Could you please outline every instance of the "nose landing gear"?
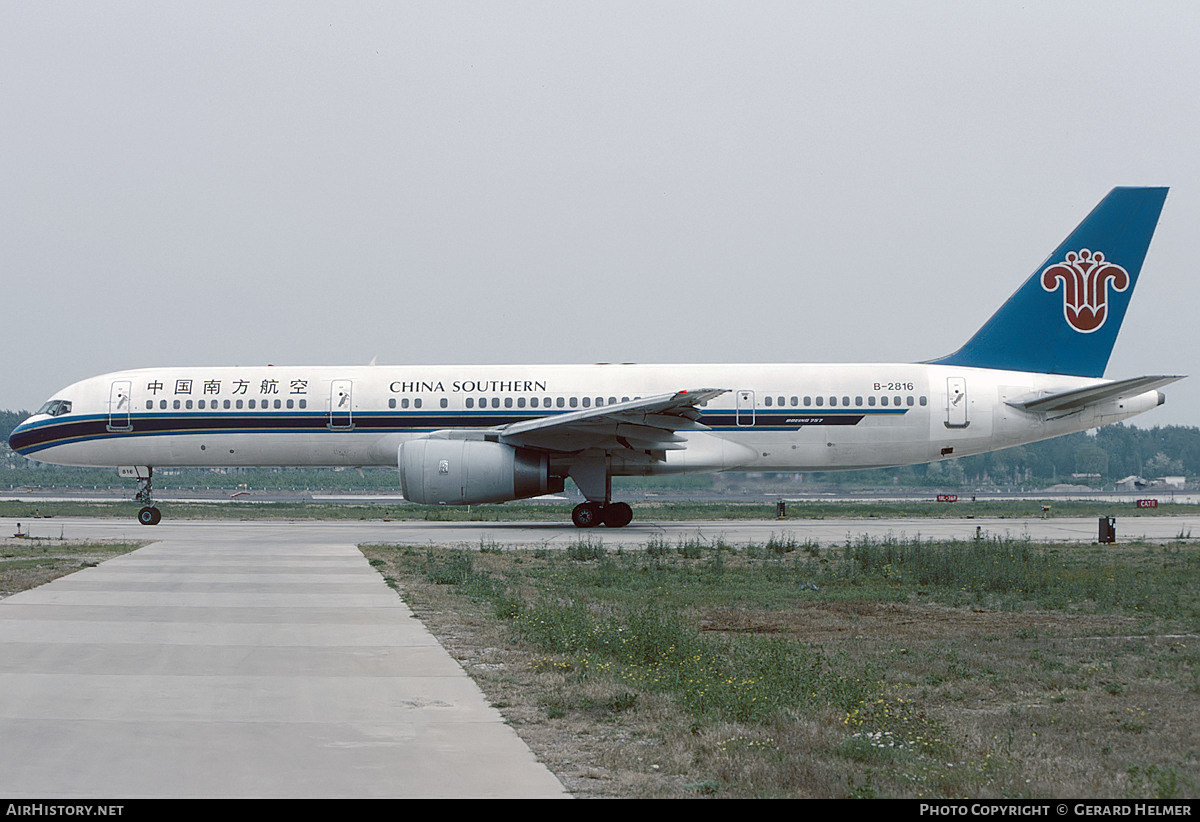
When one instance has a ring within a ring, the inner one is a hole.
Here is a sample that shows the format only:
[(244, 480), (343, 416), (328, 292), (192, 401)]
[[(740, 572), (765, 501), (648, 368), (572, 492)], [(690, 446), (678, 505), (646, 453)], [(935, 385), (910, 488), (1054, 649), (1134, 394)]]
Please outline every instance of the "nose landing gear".
[(154, 505), (152, 498), (152, 480), (153, 468), (148, 466), (135, 466), (133, 467), (122, 467), (118, 469), (119, 476), (136, 478), (138, 485), (138, 490), (134, 499), (144, 505), (137, 513), (137, 521), (143, 525), (158, 525), (162, 517), (160, 510)]

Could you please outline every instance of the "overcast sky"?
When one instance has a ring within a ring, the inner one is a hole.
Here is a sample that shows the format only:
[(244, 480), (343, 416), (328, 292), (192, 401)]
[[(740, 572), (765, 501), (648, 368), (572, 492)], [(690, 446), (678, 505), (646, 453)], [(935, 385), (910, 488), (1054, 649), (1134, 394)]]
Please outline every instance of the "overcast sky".
[(154, 365), (578, 362), (917, 361), (950, 353), (970, 336), (1113, 185), (1168, 185), (1172, 189), (1107, 375), (1193, 374), (1137, 425), (1200, 424), (1198, 233), (1200, 222), (1200, 3), (727, 2), (54, 2), (3, 0), (0, 4), (0, 270), (3, 308), (0, 409), (33, 408), (69, 382), (108, 371)]

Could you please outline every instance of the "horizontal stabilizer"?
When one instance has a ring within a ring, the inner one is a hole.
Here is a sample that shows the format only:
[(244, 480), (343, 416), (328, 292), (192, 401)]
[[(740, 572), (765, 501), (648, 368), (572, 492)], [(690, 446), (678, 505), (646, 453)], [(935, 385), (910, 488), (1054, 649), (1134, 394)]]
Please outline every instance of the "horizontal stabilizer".
[(1030, 412), (1045, 414), (1074, 411), (1092, 405), (1136, 396), (1180, 380), (1183, 376), (1145, 376), (1044, 395), (1009, 401), (1008, 405)]

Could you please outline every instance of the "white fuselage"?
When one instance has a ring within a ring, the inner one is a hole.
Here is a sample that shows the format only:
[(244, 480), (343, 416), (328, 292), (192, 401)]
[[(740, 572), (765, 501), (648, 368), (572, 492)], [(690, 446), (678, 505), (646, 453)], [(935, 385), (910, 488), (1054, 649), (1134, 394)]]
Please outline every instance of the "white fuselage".
[(211, 367), (155, 368), (116, 372), (77, 382), (54, 396), (70, 404), (70, 411), (35, 415), (16, 429), (10, 441), (18, 452), (40, 461), (77, 466), (341, 466), (396, 465), (397, 449), (404, 441), (448, 429), (481, 429), (682, 390), (721, 388), (728, 392), (700, 406), (700, 422), (710, 430), (681, 432), (687, 445), (653, 460), (612, 458), (611, 475), (655, 474), (703, 471), (817, 471), (894, 466), (969, 455), (1096, 427), (1140, 414), (1162, 402), (1157, 390), (1057, 416), (1032, 413), (1007, 404), (1013, 400), (1105, 383), (1091, 378), (923, 364), (603, 365), (512, 366)]

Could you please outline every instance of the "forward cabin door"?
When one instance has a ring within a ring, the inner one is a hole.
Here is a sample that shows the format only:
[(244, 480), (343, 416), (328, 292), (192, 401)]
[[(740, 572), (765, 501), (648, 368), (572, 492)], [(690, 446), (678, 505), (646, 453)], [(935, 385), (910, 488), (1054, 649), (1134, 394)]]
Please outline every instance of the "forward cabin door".
[(353, 430), (353, 381), (348, 379), (332, 380), (330, 387), (328, 426), (330, 430)]
[(111, 432), (132, 431), (131, 418), (131, 381), (113, 381), (110, 387), (109, 414), (107, 430)]

